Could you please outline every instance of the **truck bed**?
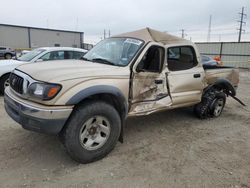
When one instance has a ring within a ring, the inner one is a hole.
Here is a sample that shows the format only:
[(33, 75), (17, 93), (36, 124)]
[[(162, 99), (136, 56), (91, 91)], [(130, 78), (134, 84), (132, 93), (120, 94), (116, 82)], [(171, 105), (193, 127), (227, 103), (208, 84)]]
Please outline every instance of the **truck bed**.
[(208, 85), (209, 84), (213, 84), (216, 80), (220, 78), (224, 78), (230, 81), (233, 86), (236, 87), (238, 86), (239, 80), (239, 69), (234, 67), (218, 66), (204, 66), (205, 73)]

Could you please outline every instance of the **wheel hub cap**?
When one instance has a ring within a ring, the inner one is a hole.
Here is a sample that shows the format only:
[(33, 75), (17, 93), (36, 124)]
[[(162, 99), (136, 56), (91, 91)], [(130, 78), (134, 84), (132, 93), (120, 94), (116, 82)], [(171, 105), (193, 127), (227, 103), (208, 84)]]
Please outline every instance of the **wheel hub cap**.
[(91, 127), (88, 131), (90, 135), (95, 135), (97, 131), (97, 128), (95, 127)]
[(224, 103), (223, 99), (219, 99), (215, 105), (214, 111), (214, 115), (217, 116), (219, 116), (222, 111), (223, 107), (224, 107)]
[(101, 116), (96, 116), (87, 120), (82, 126), (80, 131), (79, 138), (81, 144), (84, 149), (89, 150), (95, 150), (100, 148), (105, 144), (109, 137), (110, 133), (110, 122), (105, 117)]

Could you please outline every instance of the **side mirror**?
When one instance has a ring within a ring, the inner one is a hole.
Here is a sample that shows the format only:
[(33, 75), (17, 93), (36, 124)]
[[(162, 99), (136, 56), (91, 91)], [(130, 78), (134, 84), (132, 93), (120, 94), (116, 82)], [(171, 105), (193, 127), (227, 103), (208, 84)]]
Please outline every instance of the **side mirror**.
[(136, 71), (137, 73), (144, 72), (145, 72), (145, 69), (138, 67), (137, 66)]
[(141, 72), (145, 72), (144, 65), (143, 61), (142, 61), (137, 65), (136, 70), (136, 72), (140, 73)]
[(37, 62), (43, 62), (43, 59), (39, 59), (37, 60), (35, 61)]

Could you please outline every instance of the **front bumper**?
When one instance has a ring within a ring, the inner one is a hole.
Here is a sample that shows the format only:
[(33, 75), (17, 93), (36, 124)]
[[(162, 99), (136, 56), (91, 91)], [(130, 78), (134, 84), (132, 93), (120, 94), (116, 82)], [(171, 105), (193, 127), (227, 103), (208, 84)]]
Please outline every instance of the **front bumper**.
[(49, 134), (58, 134), (62, 129), (70, 115), (73, 109), (73, 106), (53, 107), (41, 105), (31, 102), (23, 100), (13, 94), (13, 93), (8, 86), (5, 91), (4, 99), (5, 109), (9, 116), (18, 123), (21, 124), (24, 129), (31, 130), (37, 132)]

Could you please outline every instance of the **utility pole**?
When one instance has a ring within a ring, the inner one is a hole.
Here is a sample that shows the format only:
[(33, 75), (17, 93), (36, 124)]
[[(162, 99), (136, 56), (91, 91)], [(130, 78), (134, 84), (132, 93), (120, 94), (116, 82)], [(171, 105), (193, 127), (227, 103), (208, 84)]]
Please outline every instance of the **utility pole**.
[(185, 36), (185, 30), (183, 29), (181, 29), (182, 35), (181, 35), (183, 39)]
[(104, 34), (102, 35), (104, 35), (103, 39), (106, 39), (106, 35), (107, 35), (109, 39), (111, 36), (111, 31), (109, 29), (106, 33), (106, 29), (104, 29)]
[(211, 14), (209, 18), (209, 22), (208, 31), (207, 42), (210, 42), (211, 32), (211, 24), (212, 20), (212, 16)]
[(49, 28), (49, 19), (46, 20), (47, 28)]
[(239, 33), (238, 42), (241, 42), (241, 38), (242, 30), (244, 32), (246, 31), (242, 29), (244, 23), (245, 25), (246, 23), (244, 20), (246, 17), (247, 16), (244, 12), (244, 7), (242, 7), (242, 11), (238, 14), (240, 14), (240, 20), (237, 21), (240, 23), (240, 28), (236, 30), (239, 30)]
[(78, 29), (78, 16), (76, 19), (75, 31), (79, 30)]
[(104, 28), (104, 39), (106, 39), (106, 30)]

